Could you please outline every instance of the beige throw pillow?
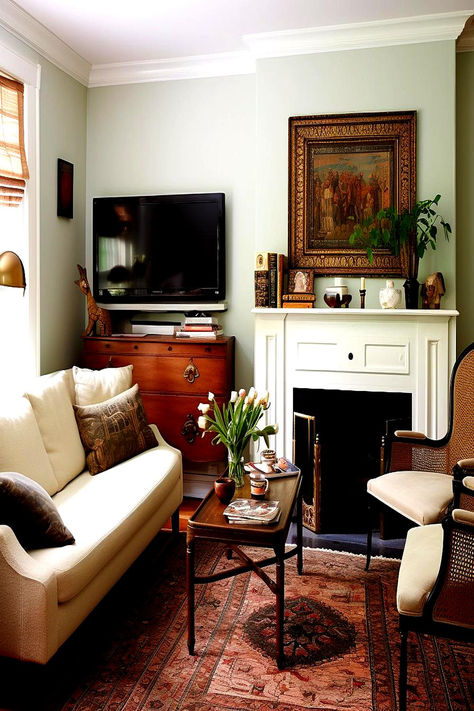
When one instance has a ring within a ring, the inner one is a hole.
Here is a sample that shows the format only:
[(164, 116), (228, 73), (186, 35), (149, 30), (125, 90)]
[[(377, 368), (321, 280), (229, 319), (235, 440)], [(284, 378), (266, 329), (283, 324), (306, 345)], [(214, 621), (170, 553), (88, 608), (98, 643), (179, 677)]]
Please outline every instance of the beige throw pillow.
[(52, 376), (38, 378), (26, 394), (32, 406), (41, 434), (48, 455), (60, 489), (81, 472), (85, 466), (85, 455), (78, 430), (70, 397), (68, 382), (68, 375), (64, 370)]
[(75, 398), (76, 404), (81, 406), (95, 404), (105, 401), (129, 389), (132, 384), (132, 375), (133, 365), (105, 368), (101, 370), (93, 370), (85, 368), (73, 367), (73, 375), (75, 386)]
[(59, 488), (57, 480), (43, 442), (41, 435), (31, 404), (26, 397), (21, 397), (2, 404), (0, 411), (0, 471), (14, 471), (19, 472), (36, 481), (51, 495), (57, 492)]
[(103, 471), (144, 451), (158, 445), (155, 435), (148, 424), (137, 384), (132, 388), (104, 402), (86, 406), (74, 406), (76, 418), (82, 442), (86, 452), (86, 459), (89, 472), (93, 475)]

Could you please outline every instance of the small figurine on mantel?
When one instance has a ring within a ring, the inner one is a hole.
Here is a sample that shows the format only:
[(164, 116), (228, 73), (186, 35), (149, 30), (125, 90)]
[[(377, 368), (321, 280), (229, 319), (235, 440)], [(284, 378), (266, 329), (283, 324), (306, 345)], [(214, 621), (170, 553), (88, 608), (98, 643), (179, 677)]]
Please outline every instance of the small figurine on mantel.
[(104, 336), (110, 336), (112, 332), (111, 320), (109, 311), (103, 308), (98, 306), (91, 292), (88, 281), (86, 269), (77, 264), (80, 276), (80, 279), (74, 282), (80, 289), (82, 293), (86, 295), (87, 299), (88, 316), (89, 320), (86, 328), (82, 335), (84, 337), (92, 335), (96, 324), (97, 335)]
[(422, 304), (422, 309), (440, 309), (440, 302), (441, 298), (445, 293), (445, 285), (443, 276), (441, 272), (437, 272), (428, 276), (421, 288)]

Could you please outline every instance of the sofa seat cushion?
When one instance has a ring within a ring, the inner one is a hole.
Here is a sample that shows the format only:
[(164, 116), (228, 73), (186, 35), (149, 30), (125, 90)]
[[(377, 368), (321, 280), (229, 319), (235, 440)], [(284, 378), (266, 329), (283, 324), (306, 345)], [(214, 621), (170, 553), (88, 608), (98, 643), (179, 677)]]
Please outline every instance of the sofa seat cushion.
[(421, 616), (427, 599), (435, 583), (441, 564), (443, 537), (443, 529), (440, 523), (411, 529), (408, 533), (399, 573), (397, 592), (397, 607), (400, 614), (411, 616)]
[(173, 489), (180, 485), (181, 469), (180, 455), (167, 446), (159, 446), (140, 454), (96, 476), (91, 476), (87, 470), (70, 482), (66, 488), (54, 496), (54, 501), (65, 525), (73, 532), (76, 541), (74, 545), (63, 548), (34, 550), (29, 554), (57, 574), (58, 602), (66, 602), (74, 597), (93, 580), (100, 570), (112, 560), (143, 525), (157, 512)]
[(419, 471), (396, 471), (368, 480), (367, 491), (383, 503), (420, 525), (424, 525), (440, 522), (446, 513), (449, 504), (453, 497), (452, 476), (442, 473)]

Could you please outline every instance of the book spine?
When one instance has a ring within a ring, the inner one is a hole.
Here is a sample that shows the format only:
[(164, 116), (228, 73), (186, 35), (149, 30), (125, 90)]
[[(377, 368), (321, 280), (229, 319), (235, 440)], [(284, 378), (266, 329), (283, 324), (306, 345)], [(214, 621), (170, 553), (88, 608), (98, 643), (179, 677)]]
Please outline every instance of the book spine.
[(187, 331), (194, 332), (196, 331), (201, 332), (210, 332), (218, 329), (218, 326), (199, 324), (185, 324), (181, 330)]
[(307, 308), (312, 309), (313, 307), (313, 302), (285, 302), (283, 303), (283, 307), (284, 309), (297, 308)]
[(284, 290), (284, 280), (286, 264), (286, 256), (282, 254), (278, 254), (278, 260), (277, 283), (277, 307), (280, 308), (282, 307), (282, 301)]
[(278, 261), (278, 257), (277, 253), (269, 253), (269, 305), (272, 309), (277, 307), (277, 273), (278, 269), (277, 265)]
[(269, 307), (269, 274), (268, 270), (258, 270), (254, 272), (255, 292), (255, 307)]
[(216, 317), (185, 317), (184, 321), (185, 325), (214, 325), (218, 323)]

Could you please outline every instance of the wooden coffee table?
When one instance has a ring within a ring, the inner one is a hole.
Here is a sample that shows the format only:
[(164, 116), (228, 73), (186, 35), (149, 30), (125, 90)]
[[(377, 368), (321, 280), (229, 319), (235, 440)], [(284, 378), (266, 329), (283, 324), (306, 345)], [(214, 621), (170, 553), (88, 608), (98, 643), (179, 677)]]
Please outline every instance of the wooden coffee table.
[[(281, 515), (277, 523), (268, 525), (228, 523), (222, 512), (227, 507), (219, 501), (212, 489), (187, 523), (187, 561), (188, 649), (190, 654), (194, 654), (195, 636), (195, 585), (213, 582), (247, 572), (252, 571), (259, 576), (276, 596), (276, 659), (279, 669), (284, 665), (283, 630), (284, 620), (284, 564), (287, 559), (297, 554), (297, 566), (298, 574), (302, 575), (303, 567), (302, 542), (302, 501), (301, 472), (293, 476), (271, 480), (265, 498), (280, 501)], [(200, 539), (226, 543), (229, 559), (233, 551), (243, 564), (219, 573), (207, 576), (195, 576), (195, 542)], [(243, 545), (273, 549), (275, 555), (260, 561), (254, 561), (238, 547)], [(285, 551), (285, 546), (295, 502), (297, 515), (297, 542), (295, 548)], [(244, 488), (237, 490), (234, 498), (250, 498), (250, 488), (247, 476)], [(276, 581), (274, 581), (261, 569), (276, 563)]]

